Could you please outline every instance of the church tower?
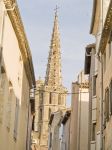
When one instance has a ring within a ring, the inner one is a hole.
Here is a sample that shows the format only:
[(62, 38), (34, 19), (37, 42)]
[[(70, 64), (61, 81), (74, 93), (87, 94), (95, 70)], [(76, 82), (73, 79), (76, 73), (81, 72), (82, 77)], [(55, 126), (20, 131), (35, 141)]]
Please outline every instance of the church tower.
[(62, 84), (61, 64), (61, 60), (60, 43), (60, 37), (58, 23), (58, 19), (57, 12), (56, 10), (55, 15), (53, 31), (52, 35), (50, 48), (47, 67), (45, 79), (44, 83), (41, 79), (37, 81), (37, 86), (35, 106), (36, 113), (35, 118), (35, 132), (36, 130), (38, 134), (37, 138), (38, 138), (37, 146), (39, 150), (48, 150), (48, 137), (49, 121), (51, 113), (56, 111), (65, 109), (66, 107), (66, 96), (67, 90)]

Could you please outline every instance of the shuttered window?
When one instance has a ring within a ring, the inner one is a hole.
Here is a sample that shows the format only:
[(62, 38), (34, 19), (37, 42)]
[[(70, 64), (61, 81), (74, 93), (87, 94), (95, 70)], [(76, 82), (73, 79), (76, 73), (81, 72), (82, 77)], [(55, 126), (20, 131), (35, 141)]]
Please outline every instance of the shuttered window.
[(93, 76), (93, 96), (97, 95), (96, 94), (96, 80), (97, 76)]
[(110, 120), (109, 119), (109, 90), (108, 87), (105, 91), (105, 113), (106, 121)]

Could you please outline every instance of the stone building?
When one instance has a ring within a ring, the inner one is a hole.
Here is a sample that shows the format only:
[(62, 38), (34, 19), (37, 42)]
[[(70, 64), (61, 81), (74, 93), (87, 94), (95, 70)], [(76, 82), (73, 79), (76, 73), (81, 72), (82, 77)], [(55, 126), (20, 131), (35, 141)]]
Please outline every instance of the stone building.
[(95, 48), (95, 44), (91, 44), (87, 46), (85, 50), (85, 64), (84, 71), (85, 71), (84, 73), (88, 75), (89, 75), (89, 112), (88, 129), (88, 150), (95, 150), (96, 148), (96, 138), (95, 134), (96, 128), (96, 110), (97, 112), (96, 105), (97, 100), (96, 91), (96, 86), (97, 70), (98, 69), (97, 62), (98, 62)]
[(63, 117), (62, 122), (61, 122), (63, 126), (62, 127), (62, 134), (61, 137), (62, 135), (61, 140), (61, 145), (59, 150), (70, 150), (70, 130), (71, 116), (71, 111), (69, 108), (65, 113)]
[(61, 146), (60, 148), (61, 144), (61, 133), (60, 132), (61, 128), (61, 124), (63, 116), (63, 112), (60, 110), (57, 111), (52, 113), (50, 118), (49, 125), (49, 145), (48, 150), (60, 150)]
[(88, 118), (89, 94), (89, 89), (88, 78), (85, 76), (83, 70), (79, 75), (77, 81), (72, 83), (72, 95), (71, 112), (70, 130), (70, 150), (87, 150), (88, 148)]
[(35, 118), (35, 131), (33, 134), (36, 138), (33, 140), (37, 142), (32, 145), (40, 150), (47, 150), (48, 148), (48, 126), (51, 113), (66, 108), (66, 94), (67, 90), (66, 89), (62, 84), (61, 65), (61, 61), (60, 42), (60, 38), (58, 26), (58, 20), (57, 11), (55, 14), (54, 24), (51, 42), (50, 50), (48, 60), (47, 68), (46, 72), (45, 81), (38, 80), (37, 83), (36, 97), (35, 106), (36, 113)]
[(3, 0), (5, 1), (0, 1), (0, 149), (3, 150), (30, 150), (32, 119), (34, 111), (34, 100), (33, 96), (30, 100), (30, 92), (33, 87), (34, 89), (35, 83), (35, 79), (33, 67), (31, 54), (27, 39), (25, 33), (24, 29), (17, 4), (13, 4), (17, 1), (9, 0)]
[(95, 0), (93, 4), (93, 11), (91, 27), (90, 33), (95, 36), (96, 44), (96, 46), (95, 47), (98, 60), (98, 67), (96, 77), (96, 97), (97, 95), (96, 104), (96, 109), (97, 107), (96, 115), (95, 136), (96, 145), (95, 149), (98, 150), (111, 150), (112, 148), (112, 143), (111, 145), (112, 137), (111, 125), (112, 123), (111, 112), (112, 104), (111, 106), (112, 100), (112, 94), (111, 92), (112, 86), (111, 87), (112, 82), (112, 68), (111, 70), (112, 62), (112, 56), (111, 58), (112, 50), (111, 44), (112, 38), (112, 1), (110, 0), (105, 0), (103, 1), (99, 0)]

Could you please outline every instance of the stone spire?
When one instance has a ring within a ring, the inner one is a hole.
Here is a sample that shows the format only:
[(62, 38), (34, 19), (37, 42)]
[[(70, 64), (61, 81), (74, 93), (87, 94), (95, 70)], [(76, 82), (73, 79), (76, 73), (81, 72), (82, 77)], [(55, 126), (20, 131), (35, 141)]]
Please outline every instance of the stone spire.
[(57, 10), (56, 8), (54, 23), (53, 31), (51, 41), (51, 43), (49, 55), (47, 67), (45, 81), (45, 85), (56, 86), (60, 85), (62, 84), (61, 71), (61, 61), (60, 46), (60, 37), (58, 25), (58, 21)]

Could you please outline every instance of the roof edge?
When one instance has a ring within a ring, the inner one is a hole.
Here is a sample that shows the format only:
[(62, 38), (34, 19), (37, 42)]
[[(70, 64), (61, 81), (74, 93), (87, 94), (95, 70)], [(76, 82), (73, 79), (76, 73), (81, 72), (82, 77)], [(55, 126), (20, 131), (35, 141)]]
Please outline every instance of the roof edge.
[(93, 0), (93, 5), (92, 18), (90, 28), (90, 33), (91, 35), (93, 30), (95, 18), (96, 8), (97, 0)]

